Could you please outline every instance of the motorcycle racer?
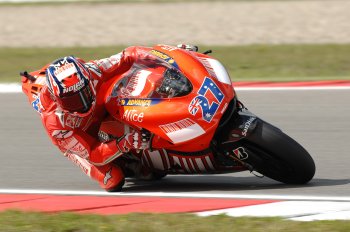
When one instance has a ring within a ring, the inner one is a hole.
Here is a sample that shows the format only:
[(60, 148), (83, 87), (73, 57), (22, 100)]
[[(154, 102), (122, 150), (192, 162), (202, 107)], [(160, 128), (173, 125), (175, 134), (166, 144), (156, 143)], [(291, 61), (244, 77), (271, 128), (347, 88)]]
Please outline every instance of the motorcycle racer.
[[(142, 57), (141, 47), (129, 47), (123, 51), (108, 58), (86, 62), (79, 58), (72, 56), (67, 56), (56, 60), (46, 67), (46, 84), (41, 91), (39, 96), (41, 104), (41, 116), (42, 122), (48, 134), (52, 141), (64, 154), (68, 158), (76, 164), (90, 177), (98, 182), (102, 188), (108, 191), (120, 191), (124, 183), (125, 176), (122, 167), (110, 162), (133, 149), (138, 150), (148, 149), (149, 145), (149, 135), (137, 130), (125, 127), (126, 128), (116, 140), (106, 142), (99, 140), (98, 134), (101, 123), (108, 115), (103, 101), (99, 100), (98, 96), (101, 89), (102, 84), (118, 74), (126, 72), (137, 59), (142, 59), (147, 60), (147, 57)], [(177, 47), (189, 50), (198, 49), (195, 46), (183, 45)]]
[(22, 77), (22, 90), (34, 110), (38, 112), (53, 143), (72, 161), (107, 191), (120, 191), (126, 177), (154, 180), (162, 178), (168, 174), (212, 174), (229, 173), (245, 171), (256, 172), (283, 183), (292, 184), (304, 184), (310, 181), (315, 173), (315, 165), (311, 156), (301, 145), (277, 128), (261, 119), (248, 110), (238, 99), (226, 69), (217, 59), (208, 55), (212, 50), (199, 53), (196, 46), (182, 45), (177, 47), (161, 44), (151, 47), (130, 47), (119, 53), (108, 58), (86, 62), (73, 56), (63, 57), (40, 69), (29, 73), (25, 71), (20, 73)]

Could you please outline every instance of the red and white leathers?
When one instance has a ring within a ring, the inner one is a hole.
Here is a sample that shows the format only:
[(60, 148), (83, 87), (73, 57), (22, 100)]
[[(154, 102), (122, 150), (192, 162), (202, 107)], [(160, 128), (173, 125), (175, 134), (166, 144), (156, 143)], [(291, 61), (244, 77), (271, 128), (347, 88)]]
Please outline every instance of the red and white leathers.
[[(44, 86), (40, 94), (40, 99), (42, 107), (41, 113), (42, 121), (52, 142), (62, 151), (64, 155), (78, 166), (89, 176), (93, 179), (99, 182), (100, 186), (108, 191), (120, 190), (124, 182), (124, 175), (122, 168), (111, 162), (131, 149), (143, 149), (147, 148), (141, 142), (140, 133), (130, 128), (127, 128), (119, 133), (121, 137), (118, 141), (114, 140), (105, 142), (99, 140), (98, 134), (100, 129), (101, 123), (108, 118), (108, 113), (105, 107), (104, 98), (99, 98), (99, 93), (102, 88), (102, 84), (112, 78), (129, 70), (130, 68), (137, 59), (147, 62), (147, 60), (152, 58), (147, 56), (142, 47), (131, 47), (126, 49), (122, 52), (105, 59), (95, 60), (86, 63), (84, 62), (90, 73), (90, 77), (96, 93), (96, 103), (93, 107), (92, 113), (82, 117), (78, 114), (70, 113), (61, 109), (54, 99), (49, 91), (47, 86)], [(215, 163), (213, 155), (210, 151), (200, 154), (191, 154), (190, 156), (182, 154), (177, 154), (163, 150), (157, 150), (149, 151), (146, 149), (142, 154), (141, 160), (143, 165), (152, 169), (163, 171), (172, 170), (180, 169), (179, 173), (194, 172), (204, 173), (215, 171)]]
[(52, 141), (64, 154), (68, 158), (82, 168), (86, 174), (100, 183), (101, 187), (109, 191), (120, 189), (124, 182), (124, 176), (121, 168), (109, 162), (128, 151), (129, 147), (133, 145), (133, 140), (136, 134), (125, 134), (120, 141), (101, 142), (98, 138), (98, 134), (101, 123), (108, 115), (103, 101), (98, 98), (101, 87), (103, 83), (118, 74), (126, 72), (132, 65), (136, 59), (147, 59), (139, 52), (143, 48), (131, 47), (126, 49), (122, 52), (105, 59), (95, 60), (86, 63), (84, 62), (90, 73), (90, 77), (96, 92), (96, 103), (91, 114), (81, 117), (76, 114), (65, 111), (60, 108), (53, 99), (46, 85), (42, 90), (40, 94), (40, 100), (43, 108), (41, 115), (42, 121), (45, 128)]

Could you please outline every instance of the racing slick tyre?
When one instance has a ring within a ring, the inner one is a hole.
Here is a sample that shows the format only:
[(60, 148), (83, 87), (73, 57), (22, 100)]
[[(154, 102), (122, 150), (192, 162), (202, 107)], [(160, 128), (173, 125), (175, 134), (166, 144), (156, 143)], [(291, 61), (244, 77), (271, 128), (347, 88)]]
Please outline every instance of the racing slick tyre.
[(167, 176), (167, 174), (166, 173), (154, 172), (152, 173), (153, 177), (153, 180), (160, 180)]
[(244, 148), (246, 148), (249, 156), (245, 162), (251, 165), (254, 169), (256, 171), (272, 179), (288, 184), (304, 184), (310, 181), (313, 177), (315, 173), (315, 165), (313, 159), (309, 154), (302, 146), (279, 129), (268, 123), (260, 119), (256, 119), (259, 120), (256, 128), (251, 134), (241, 141)]

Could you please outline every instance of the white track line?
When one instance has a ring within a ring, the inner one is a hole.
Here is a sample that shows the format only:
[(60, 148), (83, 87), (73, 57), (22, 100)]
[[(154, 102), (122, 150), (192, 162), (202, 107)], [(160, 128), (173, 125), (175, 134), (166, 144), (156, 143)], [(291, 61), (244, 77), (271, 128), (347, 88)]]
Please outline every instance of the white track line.
[(16, 83), (12, 83), (10, 84), (0, 84), (0, 93), (17, 93), (22, 92), (21, 85)]
[(278, 202), (234, 208), (223, 209), (217, 210), (208, 211), (197, 213), (197, 215), (202, 216), (207, 216), (223, 214), (234, 217), (241, 217), (245, 216), (254, 217), (281, 217), (293, 220), (301, 221), (324, 220), (350, 220), (350, 202), (336, 202), (328, 201), (324, 202), (306, 201), (284, 201), (282, 202)]
[[(316, 90), (350, 90), (350, 86), (307, 86), (303, 87), (235, 87), (235, 90), (240, 91), (295, 91)], [(12, 83), (10, 84), (0, 84), (0, 93), (18, 93), (22, 92), (21, 85), (16, 83)]]
[(346, 202), (350, 202), (350, 197), (326, 196), (304, 196), (282, 195), (270, 195), (236, 194), (231, 194), (209, 193), (189, 193), (167, 192), (147, 192), (135, 193), (121, 192), (111, 193), (103, 191), (87, 191), (65, 190), (47, 190), (25, 189), (0, 189), (0, 194), (37, 194), (70, 195), (95, 196), (132, 196), (155, 197), (175, 197), (198, 198), (215, 198), (238, 199), (258, 199), (281, 200), (286, 200), (309, 201), (331, 201)]

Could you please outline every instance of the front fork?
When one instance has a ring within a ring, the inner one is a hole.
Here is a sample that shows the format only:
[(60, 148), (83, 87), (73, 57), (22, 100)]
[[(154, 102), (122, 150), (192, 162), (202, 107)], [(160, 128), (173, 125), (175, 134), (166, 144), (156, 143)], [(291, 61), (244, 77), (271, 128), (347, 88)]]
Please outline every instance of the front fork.
[(249, 171), (253, 171), (254, 169), (252, 166), (245, 162), (245, 161), (249, 156), (247, 149), (243, 146), (240, 141), (245, 138), (249, 136), (253, 132), (257, 125), (259, 121), (257, 116), (248, 110), (241, 102), (237, 100), (236, 104), (235, 111), (230, 118), (227, 123), (218, 130), (211, 145), (211, 149), (216, 153), (218, 159), (224, 166), (228, 167), (237, 166), (241, 166)]

